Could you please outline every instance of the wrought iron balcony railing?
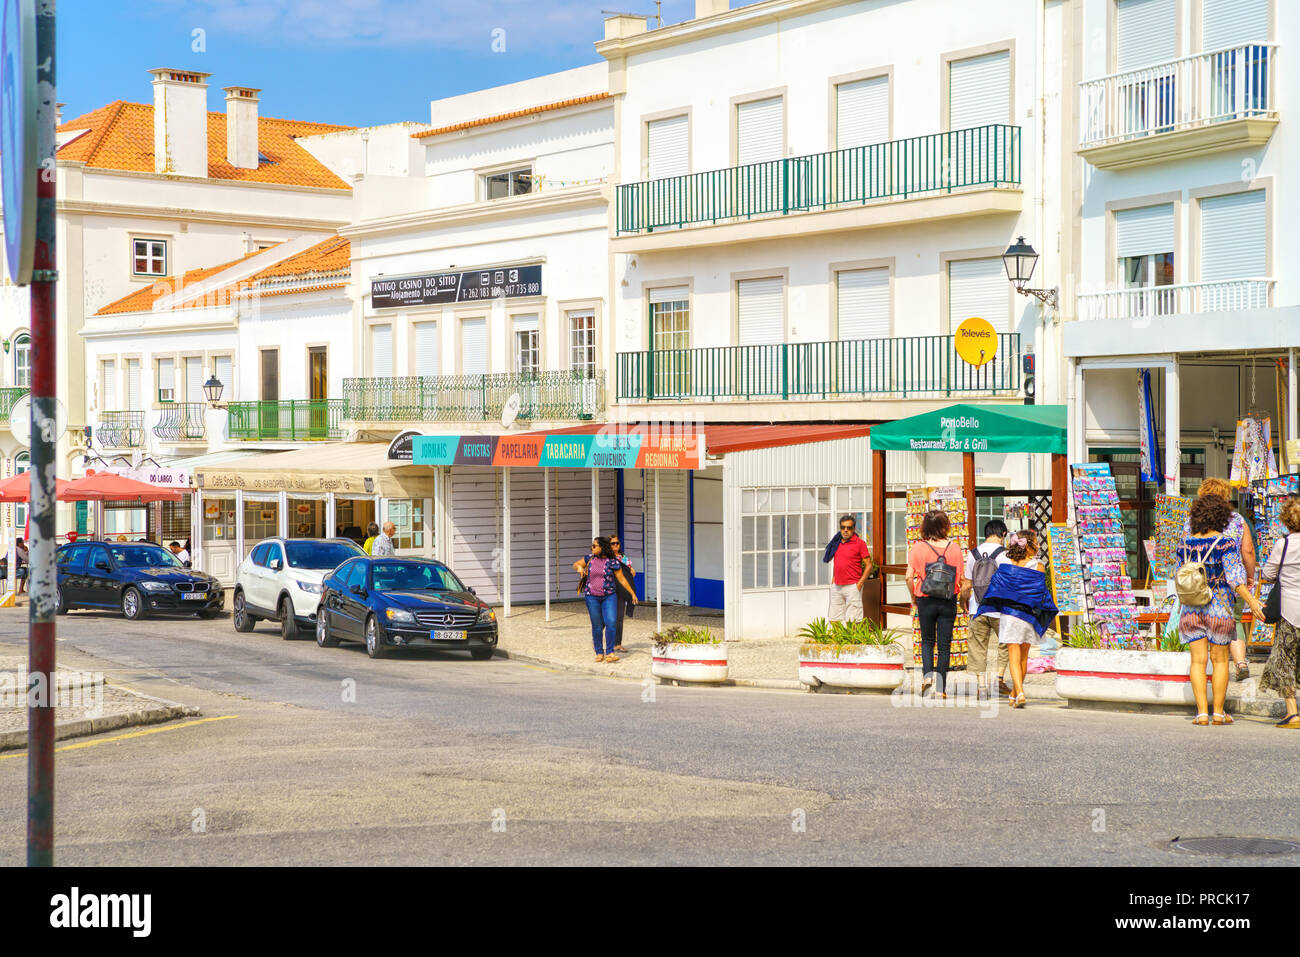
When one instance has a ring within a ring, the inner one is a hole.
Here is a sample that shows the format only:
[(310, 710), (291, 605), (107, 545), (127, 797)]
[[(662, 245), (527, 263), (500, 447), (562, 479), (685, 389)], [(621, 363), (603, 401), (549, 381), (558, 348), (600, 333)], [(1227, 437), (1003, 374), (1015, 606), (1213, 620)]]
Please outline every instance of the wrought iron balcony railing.
[(1116, 320), (1148, 320), (1155, 317), (1197, 312), (1224, 312), (1267, 307), (1271, 305), (1274, 280), (1265, 278), (1253, 278), (1124, 289), (1078, 295), (1078, 315), (1081, 320), (1107, 319)]
[(28, 394), (30, 390), (26, 387), (6, 387), (0, 389), (0, 422), (8, 422), (14, 405), (24, 396)]
[(104, 448), (141, 448), (145, 446), (144, 411), (128, 411), (108, 411), (99, 413), (99, 425), (94, 431), (94, 436)]
[(159, 420), (152, 428), (154, 435), (163, 441), (172, 442), (179, 442), (203, 440), (206, 435), (205, 419), (206, 405), (201, 402), (188, 402), (184, 403), (163, 403), (158, 406)]
[(999, 333), (996, 357), (978, 369), (958, 357), (949, 336), (770, 344), (622, 353), (617, 354), (617, 395), (620, 400), (662, 400), (797, 399), (881, 395), (906, 396), (1009, 392), (1021, 386), (1020, 337), (1014, 333)]
[(348, 378), (342, 382), (347, 419), (361, 421), (468, 422), (498, 419), (511, 395), (518, 393), (521, 402), (518, 418), (522, 420), (589, 420), (605, 409), (604, 372), (589, 374), (567, 371), (547, 371), (534, 373)]
[(342, 422), (344, 418), (345, 402), (342, 398), (316, 400), (266, 400), (233, 402), (228, 405), (228, 434), (231, 439), (255, 441), (319, 441), (341, 439), (343, 435)]
[(923, 136), (617, 186), (617, 234), (647, 233), (658, 229), (806, 212), (976, 188), (1019, 186), (1021, 174), (1020, 127), (1007, 125), (988, 125)]

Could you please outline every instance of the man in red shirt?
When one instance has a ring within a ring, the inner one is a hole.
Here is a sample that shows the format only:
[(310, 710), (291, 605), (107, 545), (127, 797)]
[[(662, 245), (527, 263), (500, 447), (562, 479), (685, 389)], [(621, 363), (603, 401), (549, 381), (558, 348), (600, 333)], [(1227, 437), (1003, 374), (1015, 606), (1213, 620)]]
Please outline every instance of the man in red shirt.
[(833, 573), (828, 621), (860, 621), (863, 616), (862, 591), (872, 566), (871, 554), (867, 543), (856, 534), (856, 521), (852, 515), (846, 514), (839, 519), (839, 540), (831, 542), (834, 547), (832, 560)]

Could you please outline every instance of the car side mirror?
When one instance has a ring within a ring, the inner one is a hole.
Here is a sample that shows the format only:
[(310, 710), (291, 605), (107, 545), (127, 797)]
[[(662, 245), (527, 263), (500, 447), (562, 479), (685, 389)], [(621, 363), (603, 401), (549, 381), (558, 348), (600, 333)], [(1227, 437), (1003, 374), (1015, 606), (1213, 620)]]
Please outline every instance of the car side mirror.
[(185, 561), (184, 563), (183, 561), (183, 566), (187, 568), (192, 568), (192, 562), (190, 561)]
[(474, 594), (476, 594), (476, 590), (471, 586), (467, 586), (469, 593)]
[(268, 566), (272, 571), (278, 571), (282, 567), (282, 563), (280, 559), (276, 558), (273, 558), (269, 561)]
[(366, 593), (364, 587), (361, 585), (355, 584), (350, 586), (350, 592), (355, 595), (362, 597), (364, 597)]
[(110, 567), (108, 563), (102, 560), (96, 562), (94, 566), (97, 570), (109, 571)]

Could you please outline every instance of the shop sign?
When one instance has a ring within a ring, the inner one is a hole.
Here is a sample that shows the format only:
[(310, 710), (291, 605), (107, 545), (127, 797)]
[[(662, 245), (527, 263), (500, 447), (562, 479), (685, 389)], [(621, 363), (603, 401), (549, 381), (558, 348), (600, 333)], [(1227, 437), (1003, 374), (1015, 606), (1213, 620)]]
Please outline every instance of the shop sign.
[(421, 433), (413, 430), (408, 430), (401, 433), (394, 438), (387, 449), (387, 459), (391, 461), (402, 461), (409, 462), (413, 460), (412, 440)]
[(979, 367), (992, 360), (996, 354), (998, 341), (996, 330), (989, 322), (979, 317), (972, 317), (963, 321), (954, 333), (954, 346), (958, 356), (971, 365)]
[(417, 436), (412, 440), (413, 460), (416, 465), (477, 465), (561, 468), (640, 468), (699, 469), (702, 461), (702, 440), (699, 435), (626, 433), (612, 431), (608, 433), (500, 436)]
[(104, 471), (111, 471), (120, 476), (159, 487), (189, 490), (191, 486), (191, 476), (189, 472), (179, 469), (171, 469), (164, 467), (153, 468), (115, 469)]
[(376, 279), (371, 281), (371, 307), (376, 308), (406, 307), (448, 304), (536, 296), (542, 295), (542, 265), (509, 266), (466, 272), (430, 274), (391, 279)]
[(204, 492), (216, 490), (238, 490), (262, 492), (275, 491), (328, 493), (326, 492), (368, 494), (365, 478), (359, 475), (342, 473), (320, 474), (298, 473), (283, 474), (271, 473), (202, 471)]

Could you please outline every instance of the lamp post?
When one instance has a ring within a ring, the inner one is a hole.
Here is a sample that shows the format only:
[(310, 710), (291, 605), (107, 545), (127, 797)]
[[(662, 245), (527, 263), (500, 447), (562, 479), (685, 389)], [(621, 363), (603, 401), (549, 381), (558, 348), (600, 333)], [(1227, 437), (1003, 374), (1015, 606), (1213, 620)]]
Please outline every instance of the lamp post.
[(1044, 289), (1030, 288), (1028, 284), (1036, 266), (1039, 256), (1032, 246), (1025, 242), (1025, 237), (1021, 236), (1007, 250), (1002, 256), (1008, 279), (1020, 294), (1033, 297), (1054, 310), (1059, 308), (1058, 288)]
[(216, 376), (214, 371), (202, 387), (205, 397), (210, 406), (214, 408), (224, 408), (220, 401), (224, 389), (224, 385)]

